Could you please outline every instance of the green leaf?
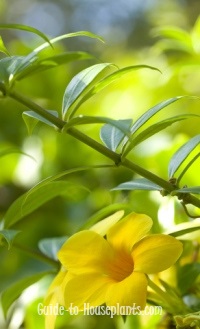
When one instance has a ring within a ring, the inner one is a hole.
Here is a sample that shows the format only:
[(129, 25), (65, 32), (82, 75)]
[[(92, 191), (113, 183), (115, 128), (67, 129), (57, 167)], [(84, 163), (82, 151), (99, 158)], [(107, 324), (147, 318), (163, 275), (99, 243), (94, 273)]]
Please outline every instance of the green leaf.
[(30, 62), (31, 66), (30, 64), (29, 66), (24, 68), (23, 66), (19, 68), (19, 69), (15, 74), (15, 78), (16, 80), (20, 80), (24, 78), (33, 74), (42, 72), (49, 69), (53, 68), (57, 66), (65, 64), (73, 61), (82, 60), (94, 58), (95, 57), (86, 52), (67, 52), (60, 54), (43, 58), (44, 59), (39, 59), (36, 56), (34, 62)]
[(200, 194), (200, 186), (197, 186), (193, 187), (187, 187), (180, 189), (174, 190), (170, 193), (173, 195), (176, 195), (178, 193), (189, 193), (196, 194)]
[[(40, 115), (33, 111), (26, 111), (22, 113), (22, 115), (23, 119), (27, 127), (29, 135), (30, 133), (31, 135), (33, 131), (38, 122), (39, 121), (44, 123), (50, 126), (56, 127), (51, 123), (51, 122), (44, 118)], [(58, 112), (56, 111), (48, 110), (46, 111), (57, 117), (58, 117)]]
[(64, 237), (48, 238), (40, 240), (38, 246), (41, 252), (51, 259), (58, 260), (57, 254), (63, 244), (67, 239), (69, 237), (65, 236)]
[(183, 295), (192, 287), (195, 281), (200, 274), (200, 263), (189, 263), (191, 264), (187, 264), (179, 268), (178, 275), (178, 285), (180, 290)]
[(129, 213), (131, 210), (130, 205), (123, 203), (115, 203), (117, 204), (112, 204), (106, 207), (105, 207), (93, 215), (88, 219), (86, 223), (84, 223), (82, 227), (78, 230), (82, 230), (91, 228), (93, 225), (117, 211), (124, 210), (128, 210)]
[[(100, 137), (101, 139), (108, 148), (115, 152), (117, 148), (124, 138), (125, 137), (125, 133), (121, 130), (123, 129), (119, 129), (115, 126), (110, 124), (105, 124), (101, 129), (100, 133)], [(130, 133), (130, 127), (132, 123), (132, 119), (127, 119), (125, 120), (118, 120), (117, 122), (126, 129), (126, 131)]]
[(123, 152), (123, 157), (125, 157), (133, 148), (139, 144), (152, 136), (168, 127), (174, 123), (185, 119), (192, 115), (181, 115), (173, 117), (164, 120), (152, 125), (146, 129), (136, 136), (132, 136), (131, 139), (130, 144), (127, 145)]
[(4, 217), (4, 223), (5, 229), (13, 225), (20, 220), (37, 209), (45, 203), (51, 200), (57, 196), (65, 196), (69, 200), (74, 201), (79, 195), (80, 191), (86, 191), (86, 189), (80, 185), (76, 185), (73, 183), (65, 181), (58, 181), (54, 182), (48, 182), (44, 185), (41, 186), (36, 189), (26, 193), (19, 197), (10, 207), (6, 213)]
[(0, 29), (10, 29), (21, 30), (33, 33), (39, 36), (43, 39), (51, 46), (52, 46), (50, 41), (46, 35), (39, 30), (35, 28), (25, 25), (19, 24), (18, 24), (0, 24)]
[(71, 33), (62, 35), (57, 37), (50, 40), (50, 44), (47, 42), (46, 42), (33, 50), (32, 52), (25, 57), (24, 58), (20, 71), (23, 71), (23, 66), (29, 66), (29, 64), (35, 62), (38, 58), (38, 54), (45, 49), (51, 45), (65, 39), (73, 37), (80, 37), (78, 36), (85, 37), (94, 38), (99, 40), (103, 42), (103, 39), (99, 36), (90, 32), (86, 31), (78, 31), (80, 32)]
[(110, 63), (103, 63), (99, 64), (96, 64), (87, 68), (80, 72), (75, 76), (73, 78), (68, 85), (65, 91), (63, 99), (63, 104), (62, 108), (63, 118), (69, 117), (68, 113), (75, 102), (94, 81), (98, 76), (101, 73), (108, 67), (112, 65), (114, 65)]
[(16, 236), (16, 235), (20, 233), (20, 231), (16, 230), (8, 230), (4, 229), (6, 230), (0, 230), (0, 245), (4, 245), (6, 240), (6, 242), (8, 247), (8, 249), (10, 249), (13, 241)]
[(158, 112), (169, 105), (187, 96), (176, 96), (178, 97), (171, 98), (164, 101), (158, 104), (151, 108), (147, 111), (140, 117), (136, 120), (131, 128), (131, 133), (133, 134)]
[(192, 45), (192, 41), (189, 33), (184, 30), (177, 27), (171, 26), (165, 26), (163, 27), (154, 29), (154, 34), (156, 34), (159, 36), (161, 36), (167, 38), (176, 42), (178, 46), (180, 43), (180, 47), (185, 48), (189, 51), (191, 52), (193, 49)]
[(7, 55), (8, 56), (10, 56), (10, 54), (5, 46), (5, 45), (1, 36), (0, 37), (0, 52), (1, 52)]
[(77, 125), (90, 124), (98, 123), (100, 124), (104, 123), (108, 123), (122, 132), (123, 136), (126, 135), (130, 136), (130, 131), (128, 130), (126, 125), (122, 122), (124, 120), (114, 120), (106, 117), (86, 116), (80, 115), (80, 116), (73, 118), (67, 123), (65, 125), (63, 128), (63, 131), (67, 131), (69, 128)]
[(168, 174), (169, 178), (172, 178), (180, 166), (182, 164), (192, 151), (192, 150), (200, 144), (200, 135), (197, 135), (191, 139), (180, 148), (178, 150), (172, 157), (170, 160), (168, 170)]
[(17, 282), (12, 285), (2, 293), (1, 297), (1, 301), (4, 314), (5, 318), (10, 307), (13, 303), (21, 294), (24, 290), (30, 286), (38, 281), (45, 276), (51, 273), (50, 271), (46, 272), (41, 272), (28, 277), (24, 278)]
[(111, 190), (155, 190), (159, 191), (162, 190), (162, 187), (144, 178), (140, 178), (120, 184), (116, 187)]
[(83, 97), (80, 103), (77, 104), (76, 107), (77, 108), (84, 102), (90, 98), (94, 95), (99, 92), (107, 86), (119, 79), (125, 75), (139, 69), (143, 69), (145, 68), (158, 71), (160, 72), (160, 70), (154, 67), (146, 65), (137, 65), (133, 66), (130, 66), (120, 69), (113, 73), (108, 75), (95, 84)]
[(34, 158), (26, 153), (15, 147), (11, 147), (2, 151), (0, 151), (0, 157), (1, 157), (12, 154), (16, 153), (19, 154), (27, 156), (34, 160), (35, 160)]

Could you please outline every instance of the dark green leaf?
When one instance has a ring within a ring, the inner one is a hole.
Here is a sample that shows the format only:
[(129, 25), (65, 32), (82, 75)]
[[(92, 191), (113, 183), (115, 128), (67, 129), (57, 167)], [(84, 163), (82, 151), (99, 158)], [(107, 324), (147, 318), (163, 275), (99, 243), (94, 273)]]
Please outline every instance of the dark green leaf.
[[(101, 128), (100, 137), (101, 139), (108, 148), (115, 152), (117, 148), (124, 138), (125, 137), (125, 133), (124, 133), (121, 128), (120, 130), (115, 126), (110, 124), (106, 124)], [(118, 120), (118, 121), (122, 127), (123, 126), (130, 135), (130, 127), (132, 123), (132, 120), (130, 119), (126, 119), (128, 120)]]
[(200, 230), (200, 223), (195, 223), (195, 226), (193, 226), (181, 229), (181, 228), (177, 230), (176, 230), (173, 232), (167, 233), (170, 235), (174, 237), (180, 237), (180, 239), (182, 235), (183, 236), (189, 233), (190, 233)]
[(21, 30), (33, 33), (39, 36), (43, 39), (50, 45), (51, 45), (51, 43), (47, 36), (43, 33), (37, 29), (26, 25), (16, 24), (0, 24), (0, 29), (14, 29)]
[(189, 263), (191, 264), (187, 264), (179, 268), (178, 275), (178, 285), (180, 290), (183, 295), (192, 287), (195, 281), (200, 274), (200, 263)]
[(120, 184), (112, 190), (155, 190), (159, 191), (163, 188), (148, 180), (143, 178), (138, 178), (140, 179), (137, 179)]
[[(39, 121), (44, 123), (50, 126), (56, 127), (51, 123), (51, 122), (44, 118), (40, 115), (33, 111), (25, 111), (27, 112), (23, 112), (22, 116), (25, 123), (27, 127), (29, 135), (30, 134), (34, 131), (33, 130), (38, 122)], [(48, 110), (46, 111), (57, 117), (58, 117), (58, 112), (56, 111)]]
[(189, 155), (195, 147), (197, 147), (200, 143), (200, 135), (197, 135), (191, 139), (180, 148), (178, 150), (172, 157), (169, 164), (168, 171), (169, 178), (171, 178), (173, 177), (175, 172), (177, 171), (180, 166)]
[(20, 296), (23, 291), (24, 290), (30, 286), (38, 281), (46, 275), (50, 274), (52, 272), (41, 272), (25, 278), (15, 283), (2, 293), (1, 297), (1, 301), (4, 314), (5, 318), (10, 307), (16, 299)]
[(164, 120), (158, 123), (152, 125), (146, 129), (136, 136), (132, 136), (130, 142), (124, 150), (123, 155), (124, 158), (133, 148), (139, 144), (152, 136), (168, 127), (174, 123), (185, 119), (191, 115), (180, 115), (178, 116), (172, 117)]
[(0, 230), (0, 245), (4, 245), (6, 241), (8, 248), (9, 249), (10, 249), (13, 241), (16, 236), (16, 235), (20, 233), (20, 231), (14, 230)]
[[(145, 65), (136, 65), (134, 66), (130, 66), (120, 69), (113, 73), (108, 75), (95, 84), (83, 97), (81, 101), (81, 103), (84, 102), (99, 92), (104, 88), (114, 82), (127, 74), (132, 72), (133, 71), (146, 68), (148, 69), (155, 70), (160, 72), (159, 69), (156, 68), (151, 66)], [(80, 104), (78, 103), (76, 107), (77, 108), (82, 104)]]
[(114, 120), (109, 118), (103, 117), (86, 116), (80, 115), (80, 116), (73, 118), (67, 123), (65, 125), (63, 128), (63, 131), (65, 131), (71, 127), (78, 125), (89, 124), (99, 123), (100, 124), (104, 123), (108, 123), (122, 132), (123, 136), (126, 135), (130, 135), (129, 129), (127, 129), (127, 125), (125, 125), (122, 121), (124, 120)]
[(48, 201), (58, 196), (65, 196), (69, 200), (73, 201), (80, 197), (80, 191), (86, 191), (85, 187), (75, 185), (75, 184), (65, 181), (58, 181), (54, 182), (49, 182), (44, 185), (39, 187), (36, 189), (26, 193), (17, 199), (10, 207), (6, 213), (4, 217), (4, 221), (5, 229), (13, 225), (24, 217), (31, 213), (38, 208)]
[(55, 260), (58, 260), (57, 254), (63, 244), (67, 239), (66, 235), (65, 237), (47, 238), (39, 241), (38, 248), (39, 246), (40, 251), (48, 257)]
[(103, 63), (99, 64), (96, 64), (87, 68), (80, 72), (75, 76), (73, 78), (68, 85), (65, 91), (63, 99), (63, 104), (62, 108), (63, 118), (69, 117), (68, 113), (72, 106), (75, 102), (94, 81), (99, 75), (101, 73), (108, 67), (112, 65), (111, 63)]

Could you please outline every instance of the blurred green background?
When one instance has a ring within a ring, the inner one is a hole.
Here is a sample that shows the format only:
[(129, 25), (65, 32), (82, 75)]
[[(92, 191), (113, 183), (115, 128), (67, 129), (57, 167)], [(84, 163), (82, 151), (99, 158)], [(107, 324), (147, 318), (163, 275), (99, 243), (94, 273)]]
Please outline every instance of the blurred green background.
[[(163, 1), (155, 0), (144, 1), (136, 0), (93, 0), (61, 0), (56, 1), (0, 0), (0, 23), (17, 23), (29, 25), (39, 29), (50, 37), (81, 30), (88, 30), (102, 36), (106, 44), (88, 38), (72, 38), (59, 43), (49, 53), (78, 50), (87, 51), (95, 55), (96, 59), (78, 62), (58, 67), (26, 79), (16, 85), (16, 89), (47, 109), (61, 111), (63, 94), (69, 81), (76, 73), (90, 65), (100, 62), (113, 62), (121, 68), (130, 65), (145, 64), (155, 66), (161, 70), (162, 74), (155, 71), (141, 70), (130, 74), (113, 84), (91, 99), (79, 110), (79, 114), (106, 116), (116, 119), (135, 119), (149, 108), (166, 99), (179, 95), (193, 95), (200, 96), (199, 84), (200, 78), (200, 33), (196, 25), (196, 40), (194, 30), (200, 11), (200, 2), (196, 0)], [(176, 203), (174, 216), (174, 202), (169, 199), (163, 199), (158, 193), (137, 191), (131, 193), (110, 191), (115, 185), (133, 179), (133, 173), (121, 168), (114, 169), (93, 169), (68, 176), (68, 180), (86, 187), (88, 191), (77, 190), (71, 198), (57, 197), (23, 219), (15, 228), (21, 232), (16, 240), (29, 248), (38, 248), (38, 243), (41, 239), (72, 234), (91, 216), (102, 208), (118, 202), (127, 203), (131, 211), (146, 213), (152, 217), (155, 223), (153, 231), (158, 232), (175, 222), (187, 221), (187, 217), (180, 206)], [(71, 168), (87, 165), (110, 164), (109, 160), (68, 135), (60, 134), (49, 127), (39, 124), (30, 137), (20, 114), (26, 109), (10, 99), (0, 99), (0, 149), (17, 148), (32, 156), (36, 161), (24, 155), (13, 153), (0, 158), (0, 210), (1, 218), (15, 199), (41, 180), (49, 176)], [(174, 125), (138, 146), (130, 155), (130, 159), (167, 180), (167, 164), (173, 153), (189, 138), (199, 133), (199, 121), (192, 118)], [(27, 254), (14, 248), (7, 250), (4, 246), (1, 250), (0, 290), (2, 291), (13, 282), (29, 274), (48, 269), (48, 265), (30, 258)], [(11, 55), (25, 55), (41, 43), (41, 39), (33, 34), (11, 30), (2, 30), (1, 35)], [(76, 321), (68, 326), (61, 323), (60, 328), (140, 328), (140, 323), (131, 323), (115, 322), (98, 318), (85, 320), (86, 324)], [(184, 113), (199, 113), (199, 100), (185, 99), (166, 108), (151, 123), (163, 118)], [(43, 328), (43, 322), (35, 313), (34, 304), (28, 303), (24, 326), (19, 327), (23, 319), (23, 314), (9, 327), (2, 323), (1, 328), (36, 328)], [(184, 40), (170, 40), (158, 34), (164, 26), (175, 26), (186, 31), (193, 41), (191, 45)], [(199, 172), (199, 164), (195, 163), (183, 180), (188, 185), (200, 185)], [(90, 136), (100, 141), (99, 135), (100, 125), (88, 125), (81, 129)], [(159, 216), (165, 208), (167, 223), (159, 222)], [(146, 328), (154, 328), (156, 320), (148, 319)], [(20, 307), (20, 301), (13, 311)]]

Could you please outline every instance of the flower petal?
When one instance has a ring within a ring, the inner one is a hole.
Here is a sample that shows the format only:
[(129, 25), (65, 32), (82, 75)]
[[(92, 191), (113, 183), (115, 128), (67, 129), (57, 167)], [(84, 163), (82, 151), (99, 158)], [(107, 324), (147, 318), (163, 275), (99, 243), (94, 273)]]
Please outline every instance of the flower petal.
[(118, 306), (116, 305), (125, 306), (132, 306), (130, 307), (136, 306), (134, 307), (140, 306), (142, 310), (143, 309), (144, 309), (146, 303), (147, 287), (147, 279), (144, 273), (133, 272), (132, 274), (125, 279), (120, 282), (114, 283), (108, 288), (108, 291), (106, 297), (106, 302), (107, 306)]
[(133, 259), (134, 263), (134, 271), (137, 271), (149, 274), (152, 273), (160, 272), (166, 269), (174, 264), (180, 256), (182, 252), (182, 243), (173, 237), (167, 235), (161, 234), (156, 234), (145, 237), (136, 244), (133, 249), (132, 254)]
[(108, 242), (115, 248), (118, 249), (125, 249), (129, 251), (129, 253), (133, 245), (148, 233), (153, 223), (152, 222), (151, 218), (146, 215), (142, 214), (139, 214), (131, 213), (119, 222), (113, 226), (112, 226), (108, 232), (107, 237)]
[(58, 254), (59, 259), (66, 269), (73, 273), (78, 274), (78, 273), (82, 274), (85, 272), (102, 272), (102, 268), (104, 268), (104, 263), (110, 260), (113, 255), (113, 251), (106, 240), (95, 232), (86, 230), (77, 233), (70, 237), (61, 248)]
[(64, 294), (65, 304), (64, 304), (66, 309), (76, 306), (78, 307), (79, 311), (83, 311), (85, 309), (89, 307), (94, 307), (105, 303), (105, 296), (108, 288), (111, 283), (110, 279), (108, 277), (101, 275), (97, 273), (86, 273), (81, 275), (76, 276), (68, 282), (65, 288)]
[(93, 225), (90, 229), (91, 230), (103, 236), (106, 235), (107, 231), (123, 217), (124, 213), (124, 211), (122, 210), (117, 212), (116, 212), (110, 216), (100, 221)]

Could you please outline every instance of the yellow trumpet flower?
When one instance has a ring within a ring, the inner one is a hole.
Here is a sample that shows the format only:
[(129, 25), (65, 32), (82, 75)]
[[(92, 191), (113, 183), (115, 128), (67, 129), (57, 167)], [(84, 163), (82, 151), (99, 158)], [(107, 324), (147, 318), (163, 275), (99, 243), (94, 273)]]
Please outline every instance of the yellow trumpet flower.
[(175, 263), (181, 254), (182, 250), (182, 243), (171, 236), (160, 234), (147, 235), (151, 228), (153, 223), (151, 219), (147, 215), (132, 213), (120, 220), (123, 214), (118, 212), (118, 218), (113, 225), (108, 228), (106, 235), (103, 236), (91, 229), (78, 232), (68, 239), (61, 248), (58, 254), (58, 257), (63, 267), (68, 272), (60, 272), (50, 287), (48, 295), (48, 301), (56, 300), (68, 310), (72, 304), (82, 311), (85, 304), (95, 307), (105, 303), (108, 306), (138, 306), (143, 310), (146, 303), (147, 287), (148, 283), (147, 274), (157, 273), (166, 269)]

